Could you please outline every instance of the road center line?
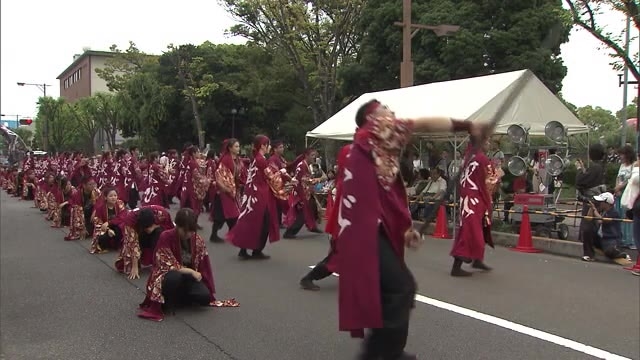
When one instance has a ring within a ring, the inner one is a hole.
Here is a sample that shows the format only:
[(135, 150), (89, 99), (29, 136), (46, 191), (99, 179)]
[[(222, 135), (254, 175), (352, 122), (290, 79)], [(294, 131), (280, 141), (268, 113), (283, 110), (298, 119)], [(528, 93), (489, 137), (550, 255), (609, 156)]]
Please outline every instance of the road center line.
[[(600, 359), (613, 360), (632, 360), (629, 358), (614, 354), (610, 352), (580, 343), (575, 341), (522, 325), (497, 317), (479, 312), (418, 294), (416, 294), (415, 300), (419, 302), (475, 319), (526, 335), (574, 350)], [(339, 274), (333, 273), (338, 278)], [(314, 266), (309, 266), (309, 268), (314, 268)]]

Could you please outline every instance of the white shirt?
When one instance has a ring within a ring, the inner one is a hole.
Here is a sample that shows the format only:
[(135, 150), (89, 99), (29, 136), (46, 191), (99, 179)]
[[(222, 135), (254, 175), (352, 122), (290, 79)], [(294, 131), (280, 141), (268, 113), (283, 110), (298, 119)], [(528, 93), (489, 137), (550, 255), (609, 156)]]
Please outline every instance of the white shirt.
[(439, 177), (436, 181), (430, 180), (421, 193), (421, 195), (428, 194), (437, 194), (441, 195), (442, 193), (446, 192), (447, 186), (446, 180), (444, 178), (440, 177)]

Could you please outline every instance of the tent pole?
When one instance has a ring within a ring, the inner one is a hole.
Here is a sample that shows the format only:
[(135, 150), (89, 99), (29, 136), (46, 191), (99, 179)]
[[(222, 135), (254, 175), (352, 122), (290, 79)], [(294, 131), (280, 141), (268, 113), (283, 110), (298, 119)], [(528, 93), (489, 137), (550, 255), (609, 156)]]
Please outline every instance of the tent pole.
[[(458, 201), (457, 196), (457, 188), (456, 184), (451, 185), (454, 186), (453, 191), (453, 197), (452, 202), (454, 206), (453, 205), (452, 212), (452, 236), (455, 240), (456, 236), (456, 231), (457, 231), (456, 227), (457, 221), (456, 223), (457, 215), (457, 209), (456, 205)], [(457, 141), (457, 135), (454, 135), (454, 152), (453, 157), (454, 165), (457, 161), (458, 146)]]

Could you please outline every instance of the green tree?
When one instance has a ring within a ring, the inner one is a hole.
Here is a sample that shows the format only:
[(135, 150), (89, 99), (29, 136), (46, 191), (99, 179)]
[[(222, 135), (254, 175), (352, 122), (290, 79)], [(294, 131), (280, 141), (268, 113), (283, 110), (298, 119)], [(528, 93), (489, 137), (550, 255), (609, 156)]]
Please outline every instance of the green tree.
[(79, 134), (85, 142), (85, 148), (88, 154), (95, 154), (95, 139), (97, 134), (100, 129), (100, 125), (95, 116), (97, 104), (94, 97), (86, 97), (80, 99), (72, 104), (66, 104), (67, 108), (67, 113), (77, 125)]
[(631, 104), (628, 104), (626, 108), (620, 110), (616, 113), (616, 117), (619, 119), (625, 119), (636, 118), (637, 116), (637, 110), (638, 98), (636, 97), (632, 102)]
[(31, 129), (23, 127), (19, 127), (15, 129), (13, 129), (13, 132), (17, 134), (22, 140), (26, 145), (31, 147), (32, 142), (34, 138), (34, 136), (33, 138), (34, 133)]
[[(413, 22), (432, 25), (453, 24), (461, 26), (460, 30), (452, 36), (438, 37), (435, 33), (425, 30), (418, 31), (412, 41), (415, 85), (478, 76), (530, 68), (553, 93), (559, 93), (566, 69), (560, 58), (560, 45), (568, 41), (571, 24), (569, 15), (556, 0), (521, 1), (425, 0), (412, 5)], [(399, 69), (402, 52), (402, 29), (393, 23), (402, 19), (402, 6), (398, 0), (369, 0), (356, 26), (361, 38), (357, 63), (342, 68), (341, 75), (344, 80), (344, 95), (358, 96), (367, 92), (399, 87)]]
[(158, 56), (147, 54), (139, 50), (133, 41), (129, 41), (129, 47), (124, 51), (120, 49), (115, 44), (110, 47), (110, 51), (114, 53), (113, 57), (106, 59), (104, 68), (97, 68), (96, 73), (101, 79), (105, 80), (110, 91), (116, 92), (122, 90), (130, 79), (136, 74), (142, 71), (150, 65), (157, 64)]
[(585, 30), (597, 39), (611, 51), (611, 56), (615, 61), (611, 64), (615, 70), (621, 70), (626, 64), (630, 73), (636, 80), (640, 80), (640, 61), (638, 49), (632, 50), (628, 55), (625, 50), (625, 38), (624, 34), (614, 34), (598, 23), (598, 17), (608, 10), (612, 10), (626, 17), (629, 16), (636, 31), (640, 31), (640, 6), (637, 0), (564, 0), (570, 10), (573, 22), (578, 26)]
[(42, 137), (45, 135), (43, 131), (44, 121), (48, 121), (48, 136), (49, 152), (58, 152), (70, 150), (78, 150), (82, 138), (78, 132), (78, 125), (73, 117), (69, 112), (69, 108), (63, 98), (44, 97), (40, 97), (38, 103), (38, 113), (36, 117), (36, 133)]
[(106, 133), (107, 143), (110, 149), (116, 148), (115, 141), (116, 135), (121, 124), (125, 123), (128, 116), (132, 116), (133, 115), (124, 108), (122, 97), (127, 96), (119, 93), (117, 94), (103, 92), (99, 92), (92, 96), (94, 102), (94, 106), (90, 108), (91, 113), (94, 118), (97, 125)]
[(202, 56), (194, 56), (195, 50), (213, 46), (210, 42), (206, 42), (198, 47), (191, 45), (184, 45), (176, 47), (171, 43), (168, 47), (169, 52), (166, 55), (175, 66), (178, 78), (183, 88), (182, 94), (188, 99), (193, 113), (195, 129), (196, 129), (199, 146), (202, 150), (205, 146), (205, 134), (200, 113), (200, 109), (218, 87), (218, 85), (214, 80), (214, 76), (208, 72), (207, 65)]
[(355, 26), (361, 14), (365, 0), (299, 1), (271, 0), (224, 0), (222, 3), (239, 24), (231, 28), (232, 33), (246, 38), (271, 50), (279, 52), (287, 59), (296, 74), (306, 101), (313, 115), (314, 123), (319, 123), (330, 117), (341, 104), (338, 95), (339, 84), (337, 73), (338, 65), (348, 63), (354, 56), (357, 50)]
[(595, 108), (589, 105), (577, 109), (577, 115), (580, 120), (591, 128), (597, 135), (603, 135), (608, 132), (617, 131), (620, 127), (620, 123), (614, 114), (610, 111), (597, 106)]

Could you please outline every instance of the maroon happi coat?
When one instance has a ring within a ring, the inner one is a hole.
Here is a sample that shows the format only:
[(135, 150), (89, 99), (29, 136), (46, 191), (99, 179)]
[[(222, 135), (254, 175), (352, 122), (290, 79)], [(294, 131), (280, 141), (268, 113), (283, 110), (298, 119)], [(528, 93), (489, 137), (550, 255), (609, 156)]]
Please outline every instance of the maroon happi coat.
[(143, 183), (144, 191), (141, 200), (141, 206), (152, 205), (165, 206), (165, 196), (166, 182), (167, 180), (165, 171), (156, 163), (152, 163), (147, 169), (146, 175)]
[(279, 171), (269, 165), (263, 155), (258, 153), (250, 165), (242, 199), (241, 211), (239, 215), (237, 224), (227, 233), (227, 240), (237, 247), (244, 249), (256, 249), (260, 247), (260, 237), (264, 217), (268, 212), (269, 220), (268, 226), (270, 243), (280, 240), (279, 223), (277, 216), (276, 200), (275, 193), (281, 198), (286, 197), (283, 188), (283, 183)]
[(285, 221), (285, 226), (290, 226), (294, 223), (297, 216), (298, 209), (302, 209), (304, 216), (305, 224), (308, 229), (313, 229), (317, 228), (317, 224), (316, 219), (309, 205), (311, 201), (316, 201), (312, 196), (312, 190), (311, 175), (309, 166), (306, 160), (302, 160), (297, 164), (295, 172), (295, 177), (298, 182), (293, 189), (293, 204), (289, 209)]
[[(182, 268), (181, 248), (179, 236), (176, 229), (166, 230), (161, 234), (155, 249), (152, 270), (146, 285), (146, 297), (141, 307), (150, 306), (152, 302), (163, 304), (164, 300), (162, 293), (162, 283), (166, 274), (170, 271), (174, 270), (178, 270)], [(198, 272), (202, 275), (202, 281), (209, 291), (210, 297), (210, 302), (215, 301), (215, 289), (214, 276), (211, 268), (211, 264), (207, 249), (204, 241), (196, 232), (191, 238), (192, 269)]]
[(117, 172), (118, 179), (118, 183), (116, 189), (119, 197), (124, 203), (128, 203), (130, 193), (130, 189), (134, 180), (134, 175), (131, 173), (128, 159), (124, 156), (118, 160), (118, 174)]
[(123, 235), (122, 247), (115, 263), (116, 269), (121, 272), (128, 274), (131, 272), (132, 260), (135, 258), (139, 260), (142, 254), (139, 241), (137, 229), (138, 214), (140, 210), (148, 208), (152, 210), (154, 214), (154, 223), (166, 230), (173, 229), (175, 226), (168, 211), (164, 207), (155, 205), (150, 205), (141, 208), (137, 208), (131, 211), (122, 212), (115, 218), (109, 221), (109, 223), (120, 227)]
[(493, 247), (491, 235), (492, 194), (496, 189), (501, 176), (499, 171), (495, 170), (490, 159), (480, 150), (473, 151), (470, 145), (465, 158), (465, 164), (462, 169), (459, 183), (460, 203), (460, 228), (456, 235), (450, 255), (454, 257), (458, 257), (466, 261), (475, 260), (484, 260), (485, 242)]
[(241, 174), (243, 167), (242, 162), (239, 158), (234, 159), (231, 154), (227, 151), (222, 156), (219, 162), (215, 175), (217, 193), (219, 197), (225, 219), (232, 219), (237, 218), (240, 214), (238, 203), (238, 199), (240, 188), (240, 182)]
[[(340, 207), (339, 205), (342, 201), (342, 186), (344, 178), (344, 169), (352, 147), (352, 144), (342, 146), (337, 159), (338, 171), (336, 175), (336, 193), (333, 207), (331, 209), (327, 215), (327, 222), (325, 228), (326, 233), (330, 234), (331, 244), (330, 253), (331, 255), (329, 259), (325, 264), (327, 270), (333, 273), (338, 272), (337, 244), (336, 243), (339, 233), (340, 227), (338, 223), (338, 218)], [(331, 192), (328, 196), (332, 196)]]
[[(268, 162), (270, 166), (280, 171), (283, 182), (287, 182), (292, 179), (286, 171), (287, 163), (285, 158), (279, 155), (273, 154), (268, 157)], [(284, 199), (277, 199), (277, 202), (279, 205), (283, 214), (286, 216), (289, 210), (289, 205), (288, 196)]]
[[(106, 198), (102, 196), (96, 203), (91, 217), (92, 222), (94, 226), (94, 230), (92, 236), (92, 241), (90, 247), (90, 253), (97, 253), (99, 249), (98, 237), (103, 234), (101, 230), (101, 226), (106, 222), (109, 222), (108, 213), (109, 208), (106, 202)], [(120, 216), (121, 213), (127, 211), (125, 204), (122, 200), (118, 199), (114, 207), (115, 217)]]
[(369, 120), (366, 125), (358, 130), (344, 170), (344, 179), (342, 185), (342, 199), (339, 204), (338, 223), (340, 227), (337, 243), (338, 250), (339, 284), (339, 330), (350, 331), (353, 336), (362, 337), (366, 328), (383, 328), (380, 281), (378, 236), (381, 228), (385, 233), (398, 259), (404, 263), (405, 233), (412, 228), (412, 224), (405, 187), (399, 175), (398, 153), (409, 142), (413, 122), (384, 117)]

